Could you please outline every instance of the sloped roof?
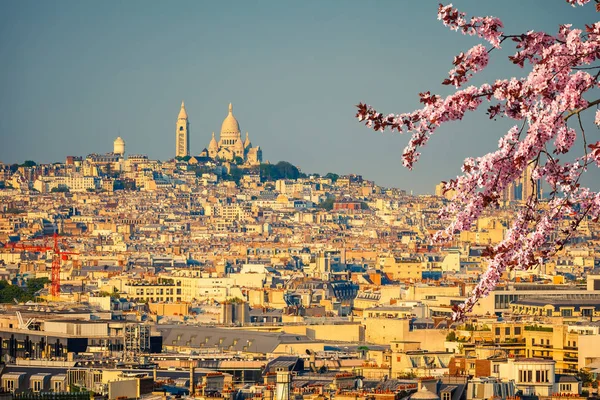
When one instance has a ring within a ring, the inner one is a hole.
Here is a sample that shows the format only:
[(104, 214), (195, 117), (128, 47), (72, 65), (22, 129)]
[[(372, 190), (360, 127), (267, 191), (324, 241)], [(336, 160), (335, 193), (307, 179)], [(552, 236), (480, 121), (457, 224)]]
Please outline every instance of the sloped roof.
[(264, 332), (259, 332), (202, 326), (181, 326), (173, 325), (171, 326), (160, 326), (156, 329), (160, 331), (163, 338), (163, 344), (167, 346), (178, 346), (202, 349), (211, 349), (220, 348), (226, 350), (253, 353), (272, 353), (280, 344), (291, 343), (310, 343), (314, 341), (305, 335), (299, 335), (282, 333)]

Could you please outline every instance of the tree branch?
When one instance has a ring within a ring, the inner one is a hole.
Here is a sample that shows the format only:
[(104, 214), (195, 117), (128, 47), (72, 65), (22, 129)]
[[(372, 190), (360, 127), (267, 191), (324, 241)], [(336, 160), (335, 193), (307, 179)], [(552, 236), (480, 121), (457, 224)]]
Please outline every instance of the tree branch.
[(597, 99), (593, 101), (588, 103), (588, 105), (579, 109), (574, 110), (568, 113), (564, 118), (565, 122), (566, 121), (571, 117), (574, 115), (579, 115), (580, 113), (581, 112), (594, 106), (595, 105), (600, 104), (600, 99)]

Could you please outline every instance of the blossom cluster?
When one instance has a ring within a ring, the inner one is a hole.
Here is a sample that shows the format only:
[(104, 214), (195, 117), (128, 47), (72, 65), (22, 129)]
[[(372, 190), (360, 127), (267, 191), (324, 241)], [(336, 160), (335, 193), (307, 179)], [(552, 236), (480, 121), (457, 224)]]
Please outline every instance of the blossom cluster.
[(459, 31), (467, 35), (473, 36), (477, 35), (487, 41), (495, 47), (499, 48), (502, 34), (501, 28), (503, 28), (503, 24), (500, 19), (493, 17), (472, 17), (468, 22), (465, 18), (466, 14), (461, 12), (454, 8), (452, 4), (444, 5), (440, 4), (438, 10), (438, 19), (442, 21), (444, 25), (448, 26), (451, 30)]
[(483, 45), (479, 44), (470, 49), (466, 54), (462, 53), (456, 56), (453, 63), (455, 66), (449, 73), (449, 78), (442, 82), (447, 85), (451, 84), (458, 88), (463, 84), (466, 83), (473, 74), (482, 70), (487, 66), (489, 59), (489, 55), (487, 50)]
[[(505, 39), (512, 39), (517, 52), (508, 59), (522, 68), (526, 63), (532, 66), (526, 77), (500, 80), (478, 86), (462, 87), (472, 75), (489, 64), (489, 51), (480, 44), (456, 56), (448, 78), (442, 83), (458, 88), (455, 92), (445, 97), (427, 92), (419, 94), (423, 107), (410, 113), (384, 114), (365, 104), (358, 104), (357, 118), (376, 131), (390, 130), (411, 133), (411, 137), (403, 153), (403, 164), (410, 170), (419, 159), (419, 151), (442, 124), (462, 119), (467, 112), (474, 111), (486, 102), (488, 117), (504, 116), (519, 122), (499, 139), (497, 151), (463, 161), (462, 175), (445, 182), (445, 190), (455, 192), (454, 198), (440, 213), (440, 217), (449, 221), (447, 227), (433, 236), (433, 240), (440, 242), (453, 240), (457, 232), (469, 230), (485, 209), (498, 204), (504, 191), (527, 170), (532, 170), (532, 185), (542, 179), (551, 189), (551, 199), (542, 207), (538, 196), (534, 193), (527, 199), (510, 227), (504, 240), (487, 250), (488, 268), (468, 299), (455, 309), (454, 319), (461, 319), (472, 310), (478, 300), (496, 287), (505, 271), (515, 269), (528, 269), (540, 263), (554, 251), (560, 248), (585, 218), (600, 218), (600, 195), (580, 185), (579, 178), (592, 165), (600, 166), (600, 142), (587, 146), (580, 114), (599, 104), (600, 100), (586, 100), (591, 90), (599, 87), (600, 62), (600, 22), (585, 27), (585, 31), (561, 24), (556, 35), (532, 31), (517, 35), (504, 35), (502, 21), (493, 17), (474, 17), (469, 20), (451, 5), (439, 7), (438, 18), (451, 29), (478, 36), (497, 48)], [(567, 216), (574, 219), (570, 228), (561, 232), (555, 243), (548, 243), (558, 221)], [(569, 154), (580, 138), (586, 154), (569, 162), (559, 160), (557, 156)], [(571, 4), (586, 4), (584, 0), (566, 0)], [(600, 126), (600, 111), (596, 111), (595, 122)]]

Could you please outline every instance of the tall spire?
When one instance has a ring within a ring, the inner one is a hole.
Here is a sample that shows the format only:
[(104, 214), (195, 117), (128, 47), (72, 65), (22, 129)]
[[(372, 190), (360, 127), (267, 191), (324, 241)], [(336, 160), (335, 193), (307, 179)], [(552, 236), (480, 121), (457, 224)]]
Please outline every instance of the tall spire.
[(187, 119), (188, 117), (185, 107), (184, 101), (182, 101), (181, 106), (180, 113), (179, 111), (178, 119)]
[(232, 114), (232, 103), (229, 103), (229, 114)]

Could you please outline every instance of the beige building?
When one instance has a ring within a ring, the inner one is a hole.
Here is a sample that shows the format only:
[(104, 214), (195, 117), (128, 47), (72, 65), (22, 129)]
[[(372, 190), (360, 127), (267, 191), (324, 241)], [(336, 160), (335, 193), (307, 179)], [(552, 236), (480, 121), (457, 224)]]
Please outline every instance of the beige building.
[(378, 259), (378, 265), (392, 280), (406, 280), (410, 279), (417, 280), (421, 280), (422, 276), (422, 272), (425, 268), (427, 264), (420, 260), (413, 258), (396, 257), (391, 255), (386, 256), (380, 256)]
[(247, 131), (244, 142), (242, 139), (239, 124), (233, 113), (233, 108), (231, 102), (229, 105), (229, 112), (222, 125), (218, 142), (213, 131), (212, 137), (207, 149), (205, 149), (201, 152), (201, 156), (205, 156), (214, 159), (219, 159), (229, 161), (233, 161), (239, 158), (245, 163), (252, 165), (259, 165), (262, 161), (262, 151), (259, 146), (253, 147)]
[(445, 341), (447, 330), (443, 329), (417, 329), (411, 330), (408, 319), (387, 318), (385, 315), (378, 317), (364, 317), (363, 322), (365, 329), (365, 339), (367, 343), (384, 344), (388, 344), (392, 341), (407, 342), (415, 342), (419, 344), (419, 348), (431, 351), (445, 351)]

